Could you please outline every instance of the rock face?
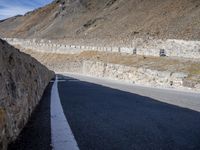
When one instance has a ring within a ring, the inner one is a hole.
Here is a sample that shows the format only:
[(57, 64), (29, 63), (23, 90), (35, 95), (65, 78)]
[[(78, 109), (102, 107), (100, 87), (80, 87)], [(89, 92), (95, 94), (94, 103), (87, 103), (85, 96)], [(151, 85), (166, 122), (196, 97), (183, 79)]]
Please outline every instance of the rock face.
[(50, 71), (36, 60), (29, 55), (20, 52), (16, 49), (8, 44), (8, 43), (0, 39), (0, 149), (4, 150), (7, 148), (7, 144), (12, 141), (15, 140), (18, 135), (28, 120), (28, 119), (35, 107), (38, 103), (42, 95), (45, 88), (48, 84), (51, 79), (54, 75), (54, 72)]

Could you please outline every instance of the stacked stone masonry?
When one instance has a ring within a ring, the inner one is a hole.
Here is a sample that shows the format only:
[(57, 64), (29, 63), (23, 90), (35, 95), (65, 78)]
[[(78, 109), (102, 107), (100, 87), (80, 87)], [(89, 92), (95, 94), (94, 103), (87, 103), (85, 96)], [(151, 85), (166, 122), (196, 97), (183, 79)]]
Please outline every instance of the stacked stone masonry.
[(188, 89), (196, 91), (200, 91), (199, 87), (193, 87), (193, 88), (185, 86), (184, 83), (184, 79), (188, 77), (188, 74), (181, 72), (159, 71), (140, 67), (124, 66), (125, 65), (107, 63), (100, 61), (96, 61), (82, 60), (84, 61), (70, 62), (69, 62), (65, 64), (48, 64), (47, 66), (51, 69), (58, 73), (72, 73), (101, 78), (109, 79), (118, 81), (122, 81), (126, 83), (130, 83), (149, 86), (154, 87), (171, 88)]
[(90, 76), (92, 76), (109, 79), (116, 80), (126, 81), (126, 82), (139, 84), (152, 86), (163, 87), (174, 87), (179, 88), (183, 87), (183, 81), (187, 76), (187, 74), (179, 72), (173, 73), (174, 72), (164, 71), (160, 71), (142, 68), (127, 66), (116, 64), (112, 64), (101, 62), (88, 61), (84, 61), (83, 63), (82, 70), (82, 74)]
[(57, 43), (49, 40), (27, 39), (5, 38), (10, 44), (15, 45), (19, 45), (23, 48), (30, 49), (42, 52), (63, 53), (71, 54), (80, 53), (84, 51), (98, 51), (115, 52), (131, 54), (134, 54), (148, 56), (157, 56), (180, 57), (185, 58), (196, 59), (200, 58), (200, 41), (188, 41), (171, 39), (165, 40), (152, 40), (136, 39), (132, 41), (131, 46), (128, 47), (124, 46), (117, 47), (117, 46), (113, 47), (109, 46), (106, 47), (102, 46), (89, 46), (82, 44), (78, 45), (66, 44), (67, 43), (59, 44)]

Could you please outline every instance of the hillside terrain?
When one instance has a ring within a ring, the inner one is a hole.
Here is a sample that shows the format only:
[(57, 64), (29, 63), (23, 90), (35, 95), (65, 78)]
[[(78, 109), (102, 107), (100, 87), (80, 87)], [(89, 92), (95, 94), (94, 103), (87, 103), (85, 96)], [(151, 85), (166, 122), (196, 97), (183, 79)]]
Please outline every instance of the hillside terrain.
[(16, 16), (0, 22), (0, 37), (32, 38), (69, 39), (93, 39), (100, 40), (110, 39), (114, 41), (126, 40), (138, 37), (146, 37), (167, 39), (170, 38), (175, 39), (198, 40), (200, 39), (200, 0), (120, 0), (54, 0), (51, 4), (28, 13), (23, 16)]
[[(164, 73), (168, 72), (171, 72), (171, 74), (176, 73), (182, 73), (187, 75), (187, 77), (184, 77), (183, 84), (183, 86), (193, 88), (196, 86), (198, 89), (200, 86), (200, 62), (197, 60), (165, 57), (148, 57), (136, 55), (132, 55), (116, 53), (101, 52), (93, 51), (86, 51), (79, 54), (60, 54), (43, 52), (33, 51), (35, 50), (21, 48), (20, 46), (17, 46), (20, 50), (24, 52), (29, 54), (35, 58), (50, 69), (58, 73), (69, 72), (75, 72), (80, 73), (82, 69), (79, 67), (85, 62), (89, 61), (90, 62), (99, 62), (107, 64), (122, 65), (124, 69), (125, 68), (128, 67), (141, 68), (145, 70), (151, 70), (155, 70), (159, 72), (163, 72), (163, 77), (169, 80), (167, 75)], [(126, 71), (118, 70), (125, 74), (131, 70), (127, 69)], [(152, 75), (156, 77), (156, 74)], [(110, 74), (112, 74), (111, 71)], [(148, 75), (148, 71), (147, 72)]]

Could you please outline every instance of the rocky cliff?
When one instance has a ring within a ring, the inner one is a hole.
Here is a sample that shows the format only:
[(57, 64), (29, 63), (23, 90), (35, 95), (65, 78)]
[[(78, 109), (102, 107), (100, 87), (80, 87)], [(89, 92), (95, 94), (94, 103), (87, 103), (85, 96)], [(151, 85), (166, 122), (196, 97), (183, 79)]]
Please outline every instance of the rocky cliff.
[(6, 42), (0, 39), (0, 149), (5, 150), (8, 143), (14, 140), (18, 135), (28, 120), (28, 119), (35, 107), (38, 103), (42, 95), (45, 88), (48, 84), (51, 79), (54, 75), (54, 73), (41, 64), (36, 60), (29, 55), (23, 53), (11, 46)]
[(14, 17), (0, 22), (0, 36), (4, 37), (37, 38), (76, 39), (91, 39), (104, 40), (108, 42), (115, 41), (119, 42), (137, 37), (150, 37), (162, 39), (164, 38), (169, 39), (181, 39), (200, 40), (200, 0), (54, 0), (51, 4), (28, 13), (23, 16)]

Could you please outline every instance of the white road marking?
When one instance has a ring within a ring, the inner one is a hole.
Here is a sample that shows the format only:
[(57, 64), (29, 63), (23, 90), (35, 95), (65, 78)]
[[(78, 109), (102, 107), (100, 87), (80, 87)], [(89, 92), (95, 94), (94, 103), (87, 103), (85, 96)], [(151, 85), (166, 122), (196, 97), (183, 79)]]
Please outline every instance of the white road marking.
[(61, 104), (58, 91), (58, 86), (57, 88), (58, 80), (56, 76), (56, 79), (52, 87), (51, 94), (51, 133), (52, 139), (51, 139), (53, 150), (79, 150), (77, 143), (71, 130), (67, 120), (64, 114)]

